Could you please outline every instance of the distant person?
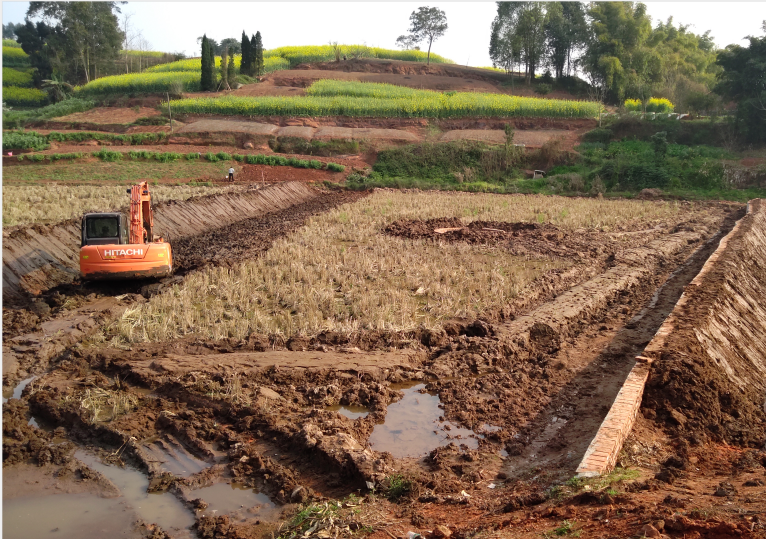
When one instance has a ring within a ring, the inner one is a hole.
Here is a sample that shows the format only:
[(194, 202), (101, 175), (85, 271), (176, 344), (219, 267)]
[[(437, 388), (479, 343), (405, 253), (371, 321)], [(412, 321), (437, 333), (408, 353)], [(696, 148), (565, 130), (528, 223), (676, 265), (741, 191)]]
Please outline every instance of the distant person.
[(228, 177), (229, 181), (233, 182), (234, 180), (234, 169), (232, 166), (229, 170)]
[(343, 55), (343, 60), (346, 61), (347, 59), (346, 55)]

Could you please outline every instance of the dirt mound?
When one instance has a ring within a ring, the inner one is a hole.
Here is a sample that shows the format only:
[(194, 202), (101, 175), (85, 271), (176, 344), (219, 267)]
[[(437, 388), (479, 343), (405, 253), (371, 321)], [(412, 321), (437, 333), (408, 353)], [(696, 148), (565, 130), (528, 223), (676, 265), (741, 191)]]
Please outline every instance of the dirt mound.
[(522, 255), (587, 258), (599, 256), (604, 253), (604, 246), (609, 241), (604, 233), (590, 232), (580, 232), (574, 233), (562, 230), (552, 225), (520, 222), (513, 223), (489, 221), (474, 221), (465, 226), (457, 219), (402, 220), (392, 223), (385, 228), (384, 232), (390, 235), (416, 239), (429, 238), (437, 241), (456, 242), (464, 242), (472, 244), (491, 244), (506, 248), (515, 254)]
[(750, 211), (724, 241), (697, 278), (687, 288), (682, 299), (664, 329), (647, 348), (646, 353), (655, 359), (643, 402), (644, 414), (649, 417), (655, 417), (673, 432), (695, 442), (701, 442), (711, 436), (713, 440), (748, 446), (762, 446), (764, 442), (766, 377), (766, 316), (762, 302), (766, 294), (766, 208), (761, 199), (751, 202)]

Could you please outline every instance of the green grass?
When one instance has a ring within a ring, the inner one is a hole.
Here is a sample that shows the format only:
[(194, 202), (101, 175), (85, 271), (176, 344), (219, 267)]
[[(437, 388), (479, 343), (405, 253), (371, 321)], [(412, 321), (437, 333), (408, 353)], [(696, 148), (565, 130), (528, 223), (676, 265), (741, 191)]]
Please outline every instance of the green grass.
[(14, 40), (10, 39), (5, 39), (4, 37), (2, 46), (5, 48), (5, 47), (14, 48), (21, 48), (20, 44)]
[[(264, 58), (278, 56), (287, 59), (292, 67), (302, 63), (335, 61), (335, 54), (331, 45), (322, 45), (320, 46), (287, 46), (268, 50), (264, 52)], [(386, 49), (361, 45), (340, 45), (340, 54), (349, 57), (388, 59), (406, 61), (425, 62), (427, 53), (423, 51), (411, 50), (407, 51)], [(432, 52), (430, 58), (431, 63), (453, 63), (452, 61)]]
[(3, 168), (3, 182), (11, 184), (31, 184), (48, 181), (78, 183), (133, 183), (140, 180), (152, 180), (171, 179), (188, 183), (189, 181), (206, 182), (210, 179), (221, 179), (225, 176), (229, 165), (224, 165), (206, 162), (181, 160), (176, 162), (138, 161), (123, 159), (115, 162), (93, 162), (89, 163), (73, 162), (61, 162), (54, 164), (44, 164), (32, 166), (9, 166)]

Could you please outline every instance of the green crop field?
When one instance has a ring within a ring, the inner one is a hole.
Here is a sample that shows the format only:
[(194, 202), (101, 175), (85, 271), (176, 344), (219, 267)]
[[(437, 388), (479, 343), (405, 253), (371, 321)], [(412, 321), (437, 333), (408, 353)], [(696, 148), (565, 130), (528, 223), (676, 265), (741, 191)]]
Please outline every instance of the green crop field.
[[(151, 67), (146, 70), (147, 73), (168, 72), (195, 72), (199, 76), (201, 69), (201, 58), (191, 58)], [(289, 64), (286, 59), (279, 57), (264, 58), (264, 72), (268, 73), (270, 72), (288, 68)], [(236, 71), (239, 71), (241, 60), (241, 55), (235, 55), (234, 59)], [(216, 57), (216, 66), (220, 67), (221, 61), (221, 57)]]
[[(332, 46), (327, 45), (319, 46), (287, 46), (268, 50), (264, 52), (264, 58), (277, 56), (287, 59), (291, 67), (304, 63), (330, 61), (335, 60), (335, 54)], [(361, 45), (339, 45), (341, 56), (345, 55), (349, 58), (372, 58), (422, 62), (426, 61), (427, 52), (412, 50), (393, 50)], [(452, 61), (436, 54), (432, 53), (430, 59), (431, 63), (453, 63)]]
[(29, 56), (19, 47), (8, 46), (4, 45), (2, 50), (3, 62), (3, 66), (6, 67), (29, 66)]
[(199, 91), (200, 85), (200, 73), (192, 72), (149, 73), (145, 72), (105, 77), (94, 80), (83, 86), (76, 88), (77, 93), (83, 95), (113, 94), (151, 93), (172, 91), (171, 85), (176, 82), (182, 84), (182, 90), (190, 92)]
[(179, 113), (188, 113), (255, 116), (274, 115), (293, 116), (413, 117), (448, 118), (463, 117), (534, 117), (567, 118), (591, 118), (598, 114), (600, 104), (592, 102), (529, 98), (496, 94), (458, 92), (442, 93), (434, 91), (414, 90), (383, 84), (336, 81), (320, 81), (308, 89), (309, 97), (242, 97), (196, 98), (178, 100), (171, 103), (173, 110)]
[(10, 105), (28, 107), (42, 106), (47, 101), (48, 95), (46, 92), (33, 88), (7, 87), (3, 87), (3, 101)]
[(3, 67), (2, 74), (3, 79), (2, 83), (4, 87), (12, 86), (19, 87), (31, 87), (33, 83), (33, 78), (31, 73), (11, 68)]

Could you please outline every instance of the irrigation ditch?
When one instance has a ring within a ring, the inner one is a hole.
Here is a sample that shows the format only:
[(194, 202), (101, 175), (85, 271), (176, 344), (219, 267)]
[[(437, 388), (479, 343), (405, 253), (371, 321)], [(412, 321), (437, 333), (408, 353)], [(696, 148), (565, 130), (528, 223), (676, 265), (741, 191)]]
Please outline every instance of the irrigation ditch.
[[(183, 279), (185, 274), (214, 265), (228, 266), (266, 251), (275, 238), (298, 228), (307, 217), (364, 196), (358, 193), (317, 191), (301, 183), (286, 183), (249, 192), (203, 197), (157, 206), (156, 222), (175, 250), (180, 274), (165, 283), (85, 286), (76, 281), (77, 222), (20, 228), (4, 237), (4, 396), (4, 469), (20, 493), (3, 500), (12, 511), (40, 511), (40, 533), (57, 527), (67, 537), (83, 534), (81, 524), (134, 537), (258, 537), (285, 532), (279, 525), (297, 506), (390, 492), (404, 481), (403, 505), (366, 531), (378, 537), (400, 537), (408, 529), (466, 537), (491, 525), (496, 531), (515, 522), (566, 518), (565, 512), (531, 516), (532, 507), (556, 503), (550, 486), (569, 480), (600, 447), (596, 447), (638, 362), (647, 375), (620, 429), (619, 443), (597, 471), (607, 474), (620, 458), (620, 448), (636, 420), (650, 420), (668, 436), (758, 447), (766, 420), (763, 408), (766, 336), (761, 298), (765, 296), (766, 207), (754, 200), (748, 207), (712, 205), (705, 220), (639, 234), (621, 250), (610, 250), (597, 236), (563, 234), (544, 226), (495, 223), (400, 222), (381, 233), (446, 242), (489, 242), (566, 256), (590, 250), (585, 262), (540, 277), (534, 291), (500, 310), (477, 319), (447, 320), (440, 329), (405, 332), (363, 331), (351, 336), (330, 331), (278, 340), (262, 335), (214, 341), (195, 336), (174, 341), (114, 347), (77, 345), (131, 306)], [(349, 535), (370, 523), (340, 516), (337, 522), (315, 527), (328, 537)], [(607, 504), (649, 522), (656, 512), (628, 496)], [(712, 525), (688, 521), (666, 531), (714, 537)], [(77, 522), (64, 516), (78, 514), (72, 499), (94, 508)], [(4, 520), (4, 532), (16, 537), (24, 522)], [(597, 508), (580, 510), (580, 518), (594, 520)], [(639, 527), (627, 519), (616, 534)]]

